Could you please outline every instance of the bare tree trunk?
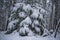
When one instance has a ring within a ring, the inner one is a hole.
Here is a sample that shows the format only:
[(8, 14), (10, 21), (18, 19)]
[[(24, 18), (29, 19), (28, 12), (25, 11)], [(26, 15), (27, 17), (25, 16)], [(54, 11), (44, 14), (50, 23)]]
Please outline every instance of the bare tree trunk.
[(60, 23), (59, 25), (60, 21), (60, 20), (59, 20), (56, 26), (55, 34), (54, 37), (56, 38), (57, 33)]
[(52, 25), (53, 31), (55, 26), (54, 25), (55, 13), (55, 2), (56, 1), (52, 0)]
[(55, 14), (55, 33), (54, 37), (56, 37), (57, 33), (60, 23), (60, 0), (55, 0), (55, 7), (56, 5), (55, 11), (56, 9)]

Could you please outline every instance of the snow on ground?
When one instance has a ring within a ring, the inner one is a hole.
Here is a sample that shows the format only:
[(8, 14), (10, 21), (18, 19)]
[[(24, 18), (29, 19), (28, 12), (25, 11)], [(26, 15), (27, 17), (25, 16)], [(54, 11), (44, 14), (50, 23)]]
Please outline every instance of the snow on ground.
[(59, 36), (60, 37), (58, 34), (57, 38), (52, 37), (48, 36), (47, 37), (37, 36), (25, 36), (23, 37), (19, 36), (18, 32), (15, 31), (11, 34), (9, 34), (5, 35), (4, 32), (0, 32), (0, 40), (60, 40)]

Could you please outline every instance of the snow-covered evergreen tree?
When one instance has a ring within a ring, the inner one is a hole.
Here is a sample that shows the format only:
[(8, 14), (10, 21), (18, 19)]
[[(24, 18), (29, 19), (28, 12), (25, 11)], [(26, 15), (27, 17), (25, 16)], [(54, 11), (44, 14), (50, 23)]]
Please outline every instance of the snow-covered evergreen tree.
[(44, 31), (44, 25), (45, 27), (44, 23), (45, 25), (44, 14), (42, 13), (45, 13), (45, 10), (38, 5), (38, 3), (34, 3), (33, 5), (24, 3), (23, 1), (22, 3), (18, 3), (14, 4), (13, 11), (12, 9), (11, 14), (8, 20), (8, 25), (6, 34), (7, 33), (8, 34), (9, 33), (14, 31), (12, 30), (18, 30), (19, 35), (24, 36), (28, 35), (29, 36), (37, 34), (39, 35), (43, 35)]

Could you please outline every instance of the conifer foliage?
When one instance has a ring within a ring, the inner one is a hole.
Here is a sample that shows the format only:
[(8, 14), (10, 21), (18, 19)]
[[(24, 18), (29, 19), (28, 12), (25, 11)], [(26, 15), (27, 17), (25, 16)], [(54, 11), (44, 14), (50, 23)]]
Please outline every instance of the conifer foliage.
[[(44, 28), (45, 24), (44, 26), (45, 22), (43, 13), (45, 13), (45, 10), (38, 5), (40, 3), (32, 3), (34, 4), (28, 3), (23, 2), (21, 3), (15, 3), (11, 12), (11, 14), (8, 20), (8, 23), (7, 30), (6, 34), (10, 34), (11, 33), (15, 30), (17, 30), (17, 32), (18, 32), (20, 36), (25, 36), (38, 35), (43, 35), (44, 31)], [(42, 13), (42, 11), (43, 11), (43, 12)]]

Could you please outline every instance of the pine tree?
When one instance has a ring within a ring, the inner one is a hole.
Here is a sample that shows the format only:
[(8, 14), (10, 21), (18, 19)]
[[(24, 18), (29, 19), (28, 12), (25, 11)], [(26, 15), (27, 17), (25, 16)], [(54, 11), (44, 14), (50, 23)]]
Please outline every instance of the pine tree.
[[(14, 4), (13, 10), (11, 11), (11, 14), (8, 20), (8, 27), (7, 27), (7, 31), (6, 34), (9, 34), (12, 33), (14, 30), (17, 30), (20, 36), (21, 35), (21, 36), (32, 35), (33, 34), (34, 35), (34, 34), (43, 35), (44, 32), (44, 24), (45, 24), (44, 17), (43, 14), (46, 11), (43, 8), (40, 8), (40, 6), (37, 6), (38, 5), (38, 3), (37, 4), (34, 3), (32, 6), (31, 4), (27, 4), (22, 2), (22, 3), (16, 3), (16, 4)], [(43, 13), (42, 13), (43, 10)], [(39, 8), (40, 8), (40, 9)]]

